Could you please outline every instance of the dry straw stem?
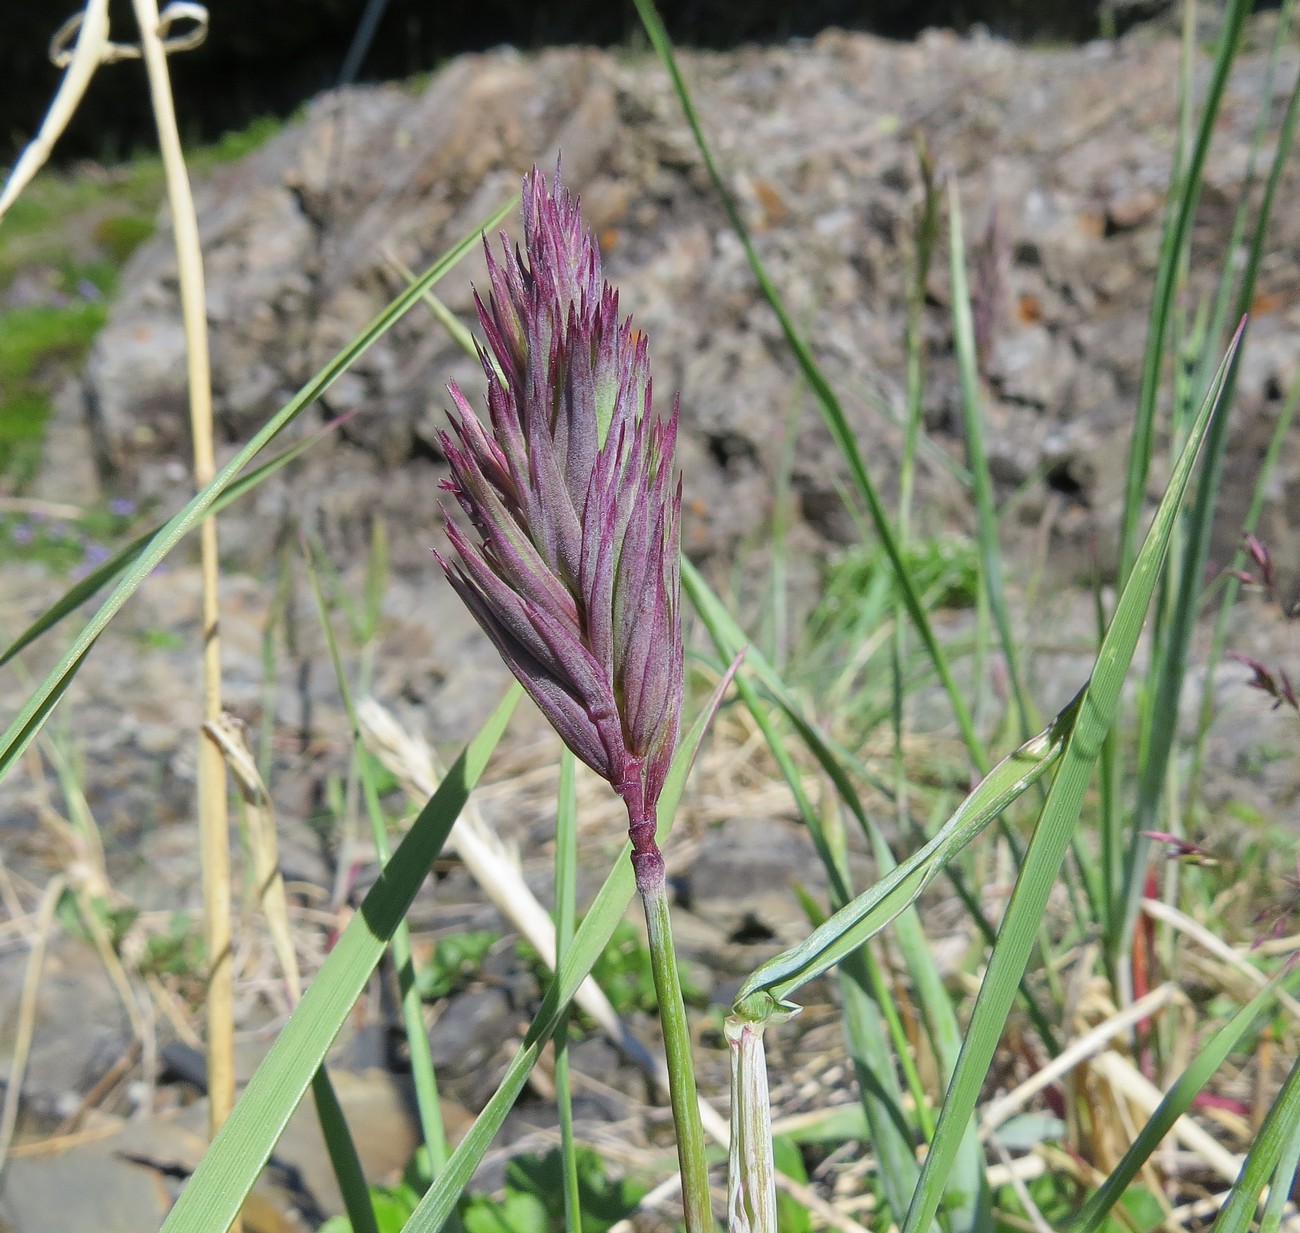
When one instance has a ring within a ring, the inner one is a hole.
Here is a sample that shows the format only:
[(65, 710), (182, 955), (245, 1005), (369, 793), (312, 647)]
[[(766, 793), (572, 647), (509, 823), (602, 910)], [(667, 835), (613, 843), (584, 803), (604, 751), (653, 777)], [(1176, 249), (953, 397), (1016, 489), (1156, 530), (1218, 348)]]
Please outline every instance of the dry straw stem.
[[(1053, 1171), (1066, 1173), (1072, 1176), (1078, 1175), (1078, 1161), (1064, 1153), (1039, 1145), (1031, 1154), (991, 1164), (986, 1169), (987, 1184), (992, 1191), (1038, 1179)], [(871, 1159), (854, 1163), (852, 1177), (854, 1193), (851, 1198), (843, 1199), (837, 1208), (818, 1198), (818, 1203), (834, 1212), (841, 1223), (836, 1227), (862, 1229), (847, 1213), (872, 1215), (879, 1210), (879, 1200), (876, 1192), (865, 1189), (865, 1178), (875, 1172), (876, 1162)], [(801, 1115), (774, 1122), (774, 1132), (777, 1136), (817, 1118), (820, 1114)], [(810, 1211), (822, 1215), (822, 1209), (807, 1202)], [(803, 1203), (798, 1191), (791, 1185), (789, 1192)], [(897, 1224), (890, 1226), (890, 1233), (897, 1233)], [(1096, 1184), (1098, 1178), (1089, 1178), (1090, 1184)]]
[(67, 883), (76, 900), (79, 917), (129, 1020), (134, 1037), (144, 1046), (150, 1039), (133, 987), (96, 904), (113, 901), (114, 893), (107, 876), (100, 832), (62, 742), (47, 736), (41, 740), (41, 751), (54, 767), (72, 820), (63, 816), (51, 803), (39, 757), (32, 757), (31, 776), (38, 795), (37, 812), (40, 822), (62, 845), (63, 868)]
[[(62, 26), (51, 43), (51, 59), (66, 72), (35, 139), (23, 150), (0, 196), (0, 219), (43, 165), (74, 113), (98, 65), (138, 57), (145, 61), (164, 167), (177, 250), (183, 319), (187, 343), (189, 390), (197, 486), (206, 486), (215, 474), (204, 286), (197, 223), (177, 127), (166, 62), (167, 53), (197, 47), (207, 34), (207, 10), (200, 4), (176, 0), (160, 18), (155, 0), (132, 0), (141, 39), (139, 46), (112, 43), (109, 37), (108, 0), (90, 0), (85, 9)], [(216, 1129), (234, 1103), (233, 996), (230, 967), (229, 864), (224, 761), (212, 741), (199, 737), (199, 809), (205, 896), (205, 935), (212, 964), (207, 1002), (209, 1019), (208, 1074), (212, 1128)], [(200, 540), (204, 587), (203, 615), (204, 719), (212, 722), (220, 717), (220, 658), (217, 637), (217, 545), (215, 523), (209, 518), (201, 527)], [(77, 41), (72, 51), (66, 50), (74, 34)], [(173, 35), (173, 26), (189, 27)]]
[[(1093, 1059), (1092, 1070), (1107, 1081), (1115, 1091), (1143, 1110), (1148, 1117), (1154, 1113), (1165, 1095), (1126, 1059), (1110, 1050)], [(1208, 1167), (1229, 1183), (1236, 1181), (1244, 1158), (1225, 1149), (1205, 1130), (1184, 1114), (1173, 1124), (1172, 1134), (1203, 1160)]]
[[(1267, 984), (1268, 978), (1255, 966), (1211, 931), (1176, 908), (1159, 900), (1143, 899), (1140, 906), (1144, 912), (1176, 929), (1237, 971), (1259, 989)], [(1279, 988), (1276, 996), (1278, 1001), (1296, 1021), (1300, 1024), (1300, 1003), (1292, 996)]]
[[(203, 267), (197, 219), (176, 120), (156, 0), (133, 0), (162, 156), (176, 246), (182, 315), (186, 341), (188, 386), (196, 486), (202, 490), (215, 476), (211, 391)], [(204, 895), (205, 938), (209, 963), (207, 999), (208, 1033), (207, 1058), (211, 1132), (215, 1134), (233, 1106), (235, 1086), (233, 1055), (233, 987), (230, 947), (230, 865), (225, 763), (219, 746), (205, 734), (198, 735), (198, 804)], [(221, 721), (221, 672), (218, 620), (219, 566), (216, 521), (211, 515), (200, 524), (200, 555), (202, 580), (203, 722)]]
[[(1232, 1193), (1231, 1189), (1225, 1189), (1217, 1193), (1187, 1203), (1172, 1210), (1165, 1221), (1165, 1228), (1178, 1229), (1204, 1228), (1208, 1220), (1224, 1207)], [(1282, 1222), (1282, 1228), (1289, 1233), (1300, 1233), (1300, 1216), (1292, 1214)]]
[(1, 219), (47, 160), (58, 138), (66, 127), (100, 63), (107, 62), (111, 45), (108, 38), (108, 0), (91, 0), (83, 13), (74, 17), (57, 32), (51, 44), (51, 58), (55, 58), (73, 32), (78, 32), (76, 47), (67, 62), (64, 77), (35, 138), (25, 147), (13, 168), (0, 198)]
[(17, 1025), (3, 1107), (0, 1111), (0, 1175), (4, 1169), (16, 1124), (22, 1085), (34, 1030), (37, 1005), (36, 999), (48, 936), (53, 922), (53, 915), (65, 885), (64, 876), (56, 875), (46, 887), (36, 914), (37, 918), (20, 999)]
[(205, 723), (204, 731), (219, 747), (244, 799), (256, 897), (266, 919), (273, 946), (293, 1007), (300, 1001), (302, 992), (301, 976), (292, 934), (284, 882), (279, 866), (276, 820), (273, 803), (237, 720), (227, 712), (222, 712), (217, 721)]
[[(91, 0), (83, 11), (66, 20), (50, 41), (49, 59), (66, 72), (35, 137), (21, 152), (0, 195), (0, 220), (43, 166), (75, 112), (98, 66), (141, 57), (141, 47), (111, 42), (109, 35), (109, 0)], [(156, 24), (166, 52), (186, 50), (199, 46), (206, 37), (208, 16), (203, 5), (177, 0), (168, 6)], [(171, 31), (174, 23), (189, 27), (174, 35)], [(75, 45), (68, 49), (75, 35)]]
[(53, 519), (78, 520), (84, 516), (85, 510), (80, 506), (34, 498), (0, 496), (0, 513), (18, 513)]
[[(1028, 1216), (1035, 1233), (1056, 1233), (1034, 1200), (1023, 1179), (1012, 1170), (1009, 1174), (1009, 1184)], [(995, 1141), (994, 1146), (1002, 1163), (1008, 1166), (1011, 1162), (1011, 1155), (1002, 1143)]]
[[(866, 1227), (854, 1220), (818, 1194), (812, 1188), (778, 1174), (778, 1186), (793, 1199), (804, 1206), (824, 1224), (843, 1233), (868, 1233)], [(637, 1233), (636, 1214), (650, 1211), (664, 1212), (680, 1191), (680, 1176), (674, 1173), (644, 1196), (629, 1215), (610, 1227), (609, 1233)]]
[[(509, 919), (550, 968), (554, 969), (556, 952), (554, 921), (524, 880), (518, 863), (470, 800), (451, 831), (446, 846), (456, 853), (492, 903)], [(424, 802), (436, 789), (439, 777), (432, 752), (422, 739), (410, 733), (379, 703), (369, 697), (359, 704), (358, 713), (367, 747), (400, 779), (413, 801)], [(574, 1000), (628, 1057), (650, 1075), (661, 1089), (668, 1090), (668, 1076), (664, 1062), (645, 1048), (618, 1014), (596, 982), (588, 975), (579, 988)], [(705, 1127), (715, 1140), (726, 1147), (729, 1137), (728, 1122), (701, 1097), (698, 1104)]]
[(1282, 954), (1289, 954), (1300, 951), (1300, 935), (1293, 935), (1286, 937), (1263, 940), (1248, 948), (1249, 953), (1259, 956), (1270, 956)]
[(991, 1103), (985, 1111), (980, 1123), (980, 1138), (986, 1138), (1038, 1093), (1086, 1060), (1098, 1054), (1111, 1039), (1133, 1028), (1137, 1023), (1173, 1002), (1187, 1000), (1177, 986), (1167, 982), (1112, 1017), (1097, 1025), (1074, 1041), (1060, 1054), (1013, 1090)]

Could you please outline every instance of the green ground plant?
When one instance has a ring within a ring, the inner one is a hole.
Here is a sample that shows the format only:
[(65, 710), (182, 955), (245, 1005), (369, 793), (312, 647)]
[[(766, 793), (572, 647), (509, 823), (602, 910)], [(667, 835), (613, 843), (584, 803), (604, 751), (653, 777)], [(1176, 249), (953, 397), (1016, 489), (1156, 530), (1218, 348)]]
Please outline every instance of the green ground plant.
[[(652, 0), (635, 3), (673, 85), (715, 188), (824, 421), (842, 451), (864, 544), (833, 569), (803, 646), (768, 612), (751, 629), (685, 564), (683, 591), (714, 651), (699, 666), (718, 693), (692, 702), (652, 816), (633, 820), (667, 844), (690, 766), (722, 693), (730, 691), (763, 741), (826, 870), (827, 899), (804, 898), (813, 926), (805, 939), (751, 972), (738, 991), (727, 1035), (737, 1041), (727, 1222), (738, 1233), (804, 1229), (823, 1216), (806, 1187), (813, 1146), (773, 1132), (762, 1040), (799, 1009), (793, 998), (823, 977), (831, 984), (859, 1099), (840, 1138), (870, 1163), (867, 1223), (908, 1233), (1213, 1227), (1215, 1233), (1281, 1229), (1300, 1157), (1300, 1086), (1293, 937), (1243, 938), (1233, 888), (1257, 887), (1287, 915), (1287, 887), (1269, 871), (1267, 849), (1244, 847), (1229, 868), (1193, 836), (1205, 806), (1182, 770), (1202, 757), (1175, 729), (1196, 618), (1204, 605), (1204, 565), (1249, 305), (1300, 98), (1298, 78), (1269, 155), (1266, 88), (1255, 153), (1269, 164), (1261, 193), (1249, 179), (1219, 288), (1206, 305), (1189, 300), (1190, 235), (1213, 134), (1249, 5), (1226, 4), (1203, 97), (1193, 94), (1196, 6), (1187, 4), (1184, 111), (1131, 447), (1117, 587), (1099, 596), (1096, 663), (1069, 706), (1044, 721), (1029, 691), (1015, 597), (1005, 584), (996, 489), (989, 474), (958, 185), (941, 194), (925, 156), (910, 294), (907, 477), (923, 438), (919, 415), (926, 366), (918, 313), (933, 255), (947, 246), (965, 431), (964, 478), (976, 518), (973, 543), (924, 541), (912, 530), (910, 480), (890, 510), (809, 339), (795, 326), (736, 209)], [(641, 1201), (642, 1179), (616, 1181), (575, 1142), (565, 1048), (571, 1004), (586, 974), (619, 975), (617, 941), (636, 882), (626, 846), (579, 921), (574, 872), (575, 793), (571, 758), (562, 764), (557, 804), (556, 961), (540, 1007), (486, 1107), (453, 1150), (443, 1127), (419, 998), (447, 988), (447, 956), (417, 970), (404, 916), (500, 741), (522, 690), (514, 686), (449, 770), (391, 853), (378, 763), (361, 753), (362, 725), (352, 697), (369, 683), (382, 589), (382, 542), (376, 540), (367, 596), (349, 602), (310, 544), (303, 554), (357, 752), (338, 812), (365, 817), (384, 867), (172, 1210), (166, 1233), (222, 1233), (232, 1224), (295, 1106), (313, 1088), (354, 1231), (605, 1229)], [(281, 458), (247, 472), (262, 450), (477, 243), (477, 229), (424, 273), (264, 426), (182, 509), (102, 563), (13, 644), (0, 663), (66, 618), (102, 584), (114, 587), (0, 738), (0, 776), (37, 736), (95, 642), (150, 571), (208, 515), (279, 469)], [(324, 1066), (330, 1043), (386, 951), (399, 972), (426, 1149), (401, 1187), (367, 1188)], [(686, 1020), (671, 1021), (678, 985), (662, 888), (646, 898), (654, 989), (666, 1015), (689, 1230), (713, 1227)], [(554, 1158), (514, 1161), (503, 1197), (469, 1196), (468, 1184), (543, 1052), (554, 1041), (562, 1135)], [(1227, 1066), (1260, 1068), (1258, 1124), (1234, 1156), (1195, 1120), (1196, 1102)], [(921, 687), (945, 697), (965, 773), (926, 783), (905, 756)], [(960, 982), (943, 977), (918, 908), (940, 891), (965, 911), (972, 941)], [(1195, 1155), (1206, 1212), (1175, 1210), (1175, 1178), (1156, 1157), (1171, 1132)], [(940, 641), (936, 609), (971, 606), (976, 634), (961, 645)], [(996, 920), (973, 888), (995, 860), (1012, 888)], [(875, 881), (855, 886), (848, 833), (874, 855)], [(1159, 440), (1169, 439), (1168, 477), (1154, 509), (1147, 496)], [(347, 670), (330, 622), (342, 610), (362, 664)], [(1274, 1037), (1287, 1042), (1280, 1084), (1260, 1063)], [(854, 663), (839, 695), (826, 693), (829, 663)], [(1006, 671), (1001, 705), (986, 685), (995, 656)], [(1282, 5), (1273, 67), (1287, 38), (1290, 3)], [(1131, 678), (1142, 683), (1135, 708), (1124, 693)], [(1080, 990), (1094, 990), (1088, 1019), (1079, 1008)], [(535, 664), (519, 673), (538, 693)], [(866, 749), (882, 733), (889, 756)]]
[[(23, 492), (36, 477), (52, 398), (61, 383), (76, 372), (107, 316), (121, 268), (138, 246), (154, 233), (164, 181), (162, 164), (157, 155), (142, 154), (112, 169), (50, 171), (36, 179), (13, 205), (0, 228), (0, 489)], [(265, 119), (190, 152), (190, 168), (199, 174), (249, 154), (283, 128), (282, 121)]]

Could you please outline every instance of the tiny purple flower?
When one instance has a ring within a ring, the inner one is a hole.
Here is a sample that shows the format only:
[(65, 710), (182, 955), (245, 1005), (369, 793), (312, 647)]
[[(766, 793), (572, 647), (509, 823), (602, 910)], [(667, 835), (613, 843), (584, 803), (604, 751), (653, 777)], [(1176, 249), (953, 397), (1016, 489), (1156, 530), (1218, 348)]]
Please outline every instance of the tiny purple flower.
[(131, 517), (136, 513), (137, 507), (135, 502), (128, 498), (115, 498), (109, 502), (109, 511), (116, 517)]
[(13, 525), (10, 532), (12, 540), (16, 545), (23, 546), (31, 544), (34, 538), (34, 530), (28, 522), (20, 522)]
[(1261, 542), (1255, 535), (1248, 533), (1243, 537), (1248, 552), (1260, 570), (1260, 574), (1263, 586), (1270, 591), (1274, 590), (1275, 576), (1271, 555), (1266, 545)]
[(457, 558), (440, 562), (451, 582), (512, 670), (576, 756), (609, 781), (627, 805), (638, 880), (662, 876), (662, 859), (655, 844), (655, 808), (676, 746), (684, 688), (679, 583), (680, 484), (672, 475), (678, 408), (664, 421), (653, 415), (647, 339), (618, 316), (618, 294), (602, 277), (598, 247), (581, 222), (578, 203), (561, 187), (558, 168), (550, 188), (536, 167), (523, 184), (524, 253), (503, 238), (504, 258), (498, 262), (486, 244), (491, 293), (477, 311), (491, 351), (480, 351), (488, 386), (489, 431), (454, 382), (449, 389), (458, 413), (441, 441), (453, 475), (443, 486), (455, 496), (477, 534), (477, 543), (448, 517), (446, 528)]
[(1229, 652), (1229, 656), (1251, 669), (1253, 676), (1246, 684), (1265, 693), (1274, 699), (1272, 710), (1276, 710), (1285, 703), (1300, 715), (1300, 699), (1285, 670), (1278, 667), (1276, 674), (1260, 661), (1247, 655), (1235, 652)]

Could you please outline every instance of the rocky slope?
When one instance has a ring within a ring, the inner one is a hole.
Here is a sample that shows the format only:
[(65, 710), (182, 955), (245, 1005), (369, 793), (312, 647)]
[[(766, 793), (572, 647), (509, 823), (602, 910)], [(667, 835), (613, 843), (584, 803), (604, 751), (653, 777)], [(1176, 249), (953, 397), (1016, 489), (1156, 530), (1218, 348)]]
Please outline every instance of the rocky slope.
[[(685, 57), (704, 123), (769, 269), (846, 405), (878, 479), (888, 488), (900, 442), (904, 284), (919, 194), (918, 137), (963, 191), (986, 327), (990, 450), (1003, 497), (1019, 490), (1015, 530), (1051, 521), (1055, 564), (1079, 574), (1113, 533), (1175, 133), (1176, 42), (1154, 35), (1054, 52), (932, 33), (911, 46), (831, 32), (808, 44)], [(794, 432), (795, 542), (819, 549), (854, 536), (837, 492), (844, 477), (833, 447), (710, 189), (693, 143), (658, 62), (583, 50), (555, 50), (530, 58), (506, 51), (456, 60), (417, 93), (387, 86), (324, 97), (275, 141), (199, 187), (218, 413), (223, 439), (240, 443), (401, 287), (392, 260), (417, 270), (507, 198), (533, 160), (547, 167), (562, 149), (566, 180), (581, 193), (627, 307), (650, 336), (660, 396), (682, 391), (689, 550), (731, 554), (765, 527), (786, 432)], [(305, 420), (357, 411), (334, 443), (316, 449), (291, 480), (263, 493), (227, 521), (226, 544), (247, 564), (265, 557), (282, 522), (305, 521), (343, 551), (361, 545), (372, 513), (388, 517), (399, 564), (427, 562), (440, 460), (436, 437), (451, 376), (478, 389), (474, 363), (421, 308), (370, 351)], [(184, 365), (169, 234), (161, 234), (135, 256), (84, 381), (104, 470), (114, 486), (174, 499), (185, 486)], [(1237, 410), (1219, 550), (1235, 540), (1261, 452), (1295, 369), (1300, 278), (1290, 257), (1300, 240), (1292, 170), (1280, 193)], [(1224, 110), (1197, 224), (1193, 288), (1208, 290), (1220, 269), (1264, 85), (1265, 56), (1244, 57)], [(942, 451), (960, 458), (944, 259), (938, 258), (927, 309), (927, 423)], [(1265, 527), (1284, 559), (1300, 525), (1300, 442), (1291, 441), (1278, 474)], [(932, 529), (968, 516), (940, 451), (926, 454), (921, 492)], [(438, 294), (468, 322), (478, 254), (439, 286)], [(1277, 121), (1298, 59), (1289, 53), (1270, 88)]]

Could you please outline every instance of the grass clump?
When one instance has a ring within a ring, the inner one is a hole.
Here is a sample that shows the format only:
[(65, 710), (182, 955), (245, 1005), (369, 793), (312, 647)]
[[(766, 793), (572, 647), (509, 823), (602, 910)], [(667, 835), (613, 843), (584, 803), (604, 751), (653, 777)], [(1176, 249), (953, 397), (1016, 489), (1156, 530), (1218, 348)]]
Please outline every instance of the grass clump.
[(192, 172), (201, 173), (221, 165), (238, 161), (257, 150), (296, 119), (300, 113), (296, 113), (287, 120), (269, 116), (256, 119), (244, 128), (227, 132), (211, 144), (199, 147), (188, 154), (187, 161)]
[[(0, 223), (0, 487), (23, 492), (39, 472), (46, 424), (51, 413), (53, 392), (84, 362), (94, 338), (107, 319), (108, 305), (117, 289), (119, 272), (137, 248), (154, 234), (164, 187), (162, 162), (156, 155), (140, 155), (114, 168), (81, 163), (68, 170), (44, 172), (33, 181)], [(283, 129), (284, 121), (266, 117), (192, 152), (191, 169), (200, 173), (244, 157)]]
[(62, 305), (42, 305), (9, 311), (0, 327), (0, 475), (8, 475), (20, 489), (31, 482), (39, 467), (46, 422), (52, 410), (50, 396), (57, 377), (82, 362), (106, 317), (106, 306), (97, 287), (94, 299), (73, 299)]

